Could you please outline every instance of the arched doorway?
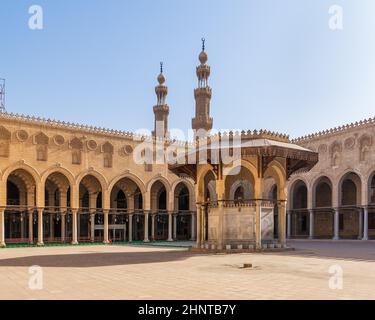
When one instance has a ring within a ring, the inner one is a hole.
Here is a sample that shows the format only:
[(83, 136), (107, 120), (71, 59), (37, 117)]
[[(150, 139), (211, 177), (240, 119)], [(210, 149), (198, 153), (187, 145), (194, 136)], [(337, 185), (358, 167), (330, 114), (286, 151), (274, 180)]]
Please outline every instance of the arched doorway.
[(203, 211), (204, 209), (202, 225), (204, 234), (203, 236), (203, 240), (206, 241), (208, 240), (209, 221), (208, 216), (209, 210), (209, 206), (217, 201), (216, 186), (216, 179), (214, 174), (212, 171), (208, 171), (204, 177), (204, 199), (205, 201)]
[(36, 182), (32, 175), (24, 169), (17, 169), (12, 172), (9, 175), (6, 182), (7, 192), (6, 197), (7, 205), (4, 216), (5, 220), (4, 226), (5, 228), (5, 242), (9, 244), (14, 243), (33, 243), (37, 239), (38, 225), (37, 214), (35, 206), (36, 192)]
[(339, 188), (339, 234), (340, 238), (355, 239), (362, 237), (362, 229), (363, 227), (362, 222), (361, 195), (361, 178), (357, 174), (353, 172), (348, 172), (340, 179)]
[(308, 203), (307, 204), (308, 194), (308, 189), (306, 185), (302, 180), (299, 180), (294, 183), (292, 187), (291, 198), (292, 203), (291, 218), (291, 237), (308, 237), (308, 222), (309, 214), (307, 209)]
[(174, 239), (182, 240), (186, 240), (191, 239), (192, 235), (191, 236), (192, 220), (192, 214), (193, 214), (190, 210), (190, 192), (187, 186), (184, 182), (180, 182), (176, 187), (174, 191), (174, 202), (175, 208), (173, 228), (173, 233)]
[(333, 237), (334, 233), (333, 208), (332, 210), (332, 184), (331, 180), (327, 177), (323, 176), (323, 177), (318, 178), (314, 184), (313, 191), (313, 198), (314, 220), (314, 238), (327, 238), (331, 239)]
[(43, 215), (43, 225), (44, 243), (58, 243), (66, 241), (66, 232), (68, 228), (66, 216), (69, 210), (70, 204), (70, 184), (68, 178), (63, 174), (59, 172), (54, 172), (48, 176), (45, 182), (45, 209)]
[[(138, 241), (143, 240), (144, 224), (144, 217), (142, 209), (143, 207), (143, 195), (137, 183), (130, 178), (126, 177), (116, 182), (111, 191), (111, 209), (109, 213), (109, 239), (113, 242), (121, 242), (133, 240)], [(128, 227), (131, 222), (132, 228)]]
[[(79, 208), (77, 224), (78, 236), (78, 242), (102, 242), (104, 239), (104, 216), (102, 208), (102, 185), (96, 176), (90, 174), (83, 177), (79, 185)], [(70, 214), (68, 217), (68, 236), (71, 237), (72, 223)]]
[(166, 187), (162, 181), (158, 180), (153, 183), (151, 190), (151, 210), (152, 214), (151, 233), (151, 239), (156, 240), (168, 240), (169, 236), (169, 216), (167, 210), (167, 191)]

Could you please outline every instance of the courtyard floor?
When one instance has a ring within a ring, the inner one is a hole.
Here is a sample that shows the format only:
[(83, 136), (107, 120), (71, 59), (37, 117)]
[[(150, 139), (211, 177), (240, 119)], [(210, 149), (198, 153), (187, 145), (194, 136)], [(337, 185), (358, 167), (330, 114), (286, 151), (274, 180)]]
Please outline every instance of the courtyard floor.
[[(231, 254), (219, 254), (215, 255), (193, 254), (182, 248), (119, 245), (103, 246), (80, 246), (29, 248), (8, 248), (0, 250), (0, 299), (181, 299), (185, 300), (190, 299), (375, 299), (375, 242), (345, 241), (336, 242), (328, 241), (300, 241), (288, 242), (297, 250), (283, 253)], [(331, 267), (335, 270), (342, 270), (343, 289), (330, 289), (329, 283), (339, 283), (331, 278), (335, 275), (328, 273)], [(30, 266), (41, 266), (42, 276), (37, 278)], [(251, 263), (254, 267), (247, 269), (239, 268), (244, 263)]]

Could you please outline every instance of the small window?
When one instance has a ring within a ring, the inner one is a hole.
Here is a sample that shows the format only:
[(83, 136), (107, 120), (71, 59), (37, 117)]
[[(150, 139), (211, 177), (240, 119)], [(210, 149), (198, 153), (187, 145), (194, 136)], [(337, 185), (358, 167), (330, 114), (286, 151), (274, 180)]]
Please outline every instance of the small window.
[(74, 150), (72, 153), (72, 164), (81, 164), (81, 152), (78, 150)]
[(40, 161), (47, 161), (47, 147), (43, 145), (39, 145), (41, 146), (37, 146), (37, 160)]
[(107, 168), (111, 168), (112, 166), (112, 155), (108, 153), (104, 154), (104, 167)]

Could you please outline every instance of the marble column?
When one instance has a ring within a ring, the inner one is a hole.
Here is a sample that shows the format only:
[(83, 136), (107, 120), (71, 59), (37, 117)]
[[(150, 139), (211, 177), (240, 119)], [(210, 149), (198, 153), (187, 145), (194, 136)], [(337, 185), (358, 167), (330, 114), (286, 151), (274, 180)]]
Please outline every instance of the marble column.
[(173, 214), (173, 239), (176, 240), (177, 240), (177, 214)]
[[(255, 228), (255, 232), (256, 240), (255, 238), (256, 245), (256, 249), (260, 249), (262, 248), (261, 229), (261, 202), (258, 200), (257, 199), (255, 208), (256, 212), (256, 220), (255, 224), (256, 224)], [(281, 214), (279, 211), (279, 215)], [(278, 241), (280, 241), (281, 239)]]
[(364, 208), (363, 217), (363, 240), (367, 241), (369, 239), (368, 236), (368, 208), (366, 207)]
[(149, 242), (149, 214), (147, 211), (144, 215), (144, 242)]
[(154, 241), (155, 241), (155, 224), (156, 214), (152, 214), (151, 217), (151, 240)]
[(90, 240), (91, 242), (95, 242), (95, 211), (91, 211), (90, 216)]
[(336, 209), (334, 209), (334, 235), (333, 240), (339, 240), (339, 211), (336, 207)]
[(24, 239), (25, 237), (25, 220), (24, 213), (21, 213), (21, 219), (20, 223), (21, 229), (21, 238)]
[(107, 244), (109, 243), (109, 210), (103, 210), (104, 220), (104, 237), (103, 242)]
[(132, 242), (133, 240), (133, 233), (132, 235), (133, 227), (133, 214), (129, 214), (129, 242)]
[(29, 244), (33, 244), (34, 243), (33, 228), (33, 214), (34, 210), (33, 209), (28, 211), (28, 232), (29, 240)]
[(309, 211), (309, 239), (313, 239), (314, 237), (314, 211), (311, 209), (307, 210)]
[(52, 241), (52, 239), (54, 236), (54, 215), (53, 213), (49, 213), (49, 237)]
[(291, 213), (289, 210), (287, 213), (287, 238), (290, 239), (291, 237)]
[(43, 236), (43, 214), (44, 208), (39, 208), (37, 209), (38, 215), (38, 240), (37, 245), (44, 245)]
[(173, 241), (172, 234), (172, 228), (173, 230), (172, 226), (173, 222), (172, 219), (173, 221), (173, 216), (171, 212), (168, 212), (168, 237), (167, 241)]
[(61, 212), (61, 242), (64, 243), (65, 243), (66, 237), (65, 239), (66, 235), (66, 217), (67, 213), (65, 212)]
[(193, 211), (191, 214), (191, 240), (195, 240), (195, 214)]
[(363, 231), (363, 224), (364, 220), (363, 215), (364, 217), (362, 210), (362, 208), (361, 208), (359, 209), (358, 210), (358, 240), (361, 240), (363, 237), (364, 232)]
[(0, 247), (4, 247), (6, 245), (5, 242), (5, 209), (1, 208), (3, 209), (0, 209)]
[(201, 205), (197, 205), (197, 227), (196, 232), (197, 230), (196, 238), (197, 248), (201, 248), (202, 244), (202, 219), (201, 215), (202, 215), (201, 209), (202, 207)]
[(279, 242), (283, 247), (286, 246), (286, 206), (284, 201), (280, 201), (278, 205), (278, 224), (279, 222), (278, 229), (278, 234)]
[(72, 243), (73, 245), (78, 244), (78, 220), (77, 222), (78, 216), (78, 209), (72, 209)]

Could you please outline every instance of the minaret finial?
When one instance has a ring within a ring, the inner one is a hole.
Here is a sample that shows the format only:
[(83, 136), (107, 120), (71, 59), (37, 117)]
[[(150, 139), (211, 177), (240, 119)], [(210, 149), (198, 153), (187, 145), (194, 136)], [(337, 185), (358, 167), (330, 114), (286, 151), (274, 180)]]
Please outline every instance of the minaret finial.
[(160, 72), (162, 75), (163, 71), (163, 62), (160, 62)]
[(200, 40), (202, 40), (202, 51), (205, 51), (205, 38), (204, 37)]

